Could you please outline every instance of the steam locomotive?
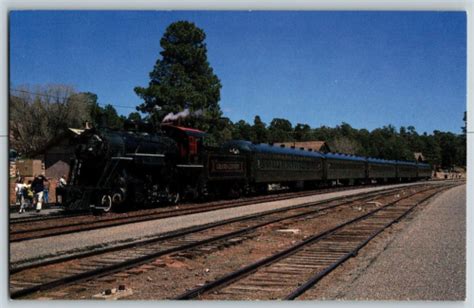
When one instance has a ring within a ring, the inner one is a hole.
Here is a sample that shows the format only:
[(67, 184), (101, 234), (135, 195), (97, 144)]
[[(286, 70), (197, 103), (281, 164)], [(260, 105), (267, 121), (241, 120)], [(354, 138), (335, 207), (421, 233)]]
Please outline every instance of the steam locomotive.
[(63, 190), (63, 204), (66, 210), (90, 210), (107, 212), (113, 209), (141, 205), (154, 206), (177, 203), (181, 198), (190, 199), (229, 196), (233, 197), (266, 191), (270, 184), (278, 184), (292, 188), (316, 187), (336, 183), (348, 184), (355, 183), (408, 181), (431, 178), (431, 165), (414, 162), (386, 160), (334, 153), (325, 154), (308, 149), (258, 144), (247, 141), (232, 140), (217, 147), (205, 145), (205, 133), (196, 129), (170, 125), (162, 125), (160, 132), (136, 130), (117, 131), (93, 128), (85, 131), (75, 140), (77, 145), (70, 172), (68, 185)]

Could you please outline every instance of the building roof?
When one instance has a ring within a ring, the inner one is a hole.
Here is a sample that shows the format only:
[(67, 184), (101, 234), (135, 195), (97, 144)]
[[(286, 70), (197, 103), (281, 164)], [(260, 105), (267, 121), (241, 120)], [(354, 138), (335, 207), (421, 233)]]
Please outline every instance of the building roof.
[(287, 147), (295, 146), (293, 147), (298, 148), (312, 149), (317, 151), (321, 151), (330, 152), (330, 149), (328, 145), (325, 141), (296, 141), (294, 142), (288, 142), (276, 143), (273, 145), (277, 146), (284, 145)]
[(415, 152), (414, 154), (413, 152), (415, 160), (420, 161), (425, 161), (425, 159), (424, 155), (420, 152)]
[(70, 131), (77, 135), (78, 135), (82, 134), (85, 130), (85, 129), (69, 128), (68, 128)]

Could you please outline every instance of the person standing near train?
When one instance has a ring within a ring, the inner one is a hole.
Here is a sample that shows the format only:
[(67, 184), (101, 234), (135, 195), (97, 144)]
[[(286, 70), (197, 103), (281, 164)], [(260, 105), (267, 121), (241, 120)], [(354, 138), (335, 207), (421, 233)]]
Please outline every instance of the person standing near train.
[(42, 207), (44, 188), (44, 177), (43, 175), (39, 175), (34, 178), (32, 185), (32, 187), (34, 194), (34, 202), (36, 206), (36, 211), (37, 213), (41, 211)]
[(49, 197), (50, 183), (50, 179), (46, 178), (44, 178), (44, 184), (43, 199), (46, 206), (49, 202)]
[(23, 183), (21, 190), (22, 195), (21, 197), (21, 201), (19, 213), (20, 214), (25, 212), (27, 207), (31, 204), (32, 204), (33, 196), (33, 192), (31, 188), (32, 181), (31, 180), (27, 182), (29, 183)]
[(63, 202), (63, 191), (67, 184), (67, 182), (64, 175), (58, 179), (58, 183), (56, 189), (56, 203), (58, 204), (62, 204)]
[(15, 185), (16, 203), (15, 205), (21, 206), (22, 202), (23, 193), (24, 181), (22, 177), (20, 176), (19, 176), (16, 181)]

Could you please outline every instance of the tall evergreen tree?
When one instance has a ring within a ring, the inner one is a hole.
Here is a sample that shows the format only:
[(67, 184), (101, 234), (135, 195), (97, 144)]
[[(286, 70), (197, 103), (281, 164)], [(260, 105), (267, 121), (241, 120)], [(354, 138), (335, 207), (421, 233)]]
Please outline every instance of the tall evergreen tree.
[(232, 138), (236, 139), (245, 140), (251, 141), (255, 139), (254, 133), (252, 129), (252, 126), (243, 120), (240, 120), (234, 124), (234, 129), (233, 133)]
[(467, 113), (465, 110), (463, 117), (464, 126), (460, 127), (462, 128), (462, 134), (465, 135), (467, 131)]
[(95, 93), (87, 92), (82, 92), (84, 93), (80, 93), (80, 95), (83, 95), (86, 100), (88, 105), (89, 105), (89, 110), (91, 123), (89, 123), (93, 126), (97, 126), (100, 125), (101, 117), (101, 115), (103, 111), (101, 107), (99, 106), (98, 101), (98, 97)]
[(256, 140), (251, 140), (259, 143), (264, 143), (268, 142), (268, 134), (267, 130), (266, 125), (261, 119), (259, 115), (255, 116), (253, 126), (252, 125), (253, 134)]
[(140, 113), (136, 112), (132, 112), (128, 115), (127, 119), (129, 120), (138, 122), (141, 121), (141, 117)]
[(199, 119), (192, 116), (182, 120), (181, 124), (191, 125), (207, 131), (212, 127), (215, 127), (222, 113), (219, 106), (221, 84), (219, 79), (214, 73), (207, 59), (207, 49), (204, 41), (206, 37), (205, 32), (193, 23), (186, 21), (180, 21), (170, 24), (160, 41), (162, 49), (160, 53), (161, 57), (157, 60), (153, 70), (149, 73), (150, 81), (148, 87), (136, 87), (134, 92), (145, 101), (136, 109), (150, 114), (150, 119), (157, 125), (170, 112), (176, 113), (189, 108), (190, 113), (201, 111)]
[(104, 126), (111, 129), (116, 129), (118, 130), (123, 129), (126, 118), (123, 116), (119, 116), (116, 110), (111, 104), (107, 104), (101, 111), (101, 121), (100, 126)]
[(291, 122), (288, 120), (280, 118), (275, 118), (270, 122), (269, 129), (269, 141), (272, 142), (283, 142), (292, 141), (294, 140), (293, 135), (293, 128)]
[(309, 125), (305, 124), (298, 123), (295, 127), (294, 130), (294, 137), (296, 141), (307, 141), (311, 140), (312, 136), (311, 133), (311, 129)]

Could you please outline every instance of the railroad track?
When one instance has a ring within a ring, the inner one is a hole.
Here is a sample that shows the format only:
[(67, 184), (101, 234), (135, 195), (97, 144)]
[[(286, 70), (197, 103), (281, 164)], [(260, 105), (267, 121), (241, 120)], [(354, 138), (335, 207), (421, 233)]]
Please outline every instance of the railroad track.
[[(292, 300), (300, 296), (333, 270), (350, 258), (356, 256), (358, 251), (376, 236), (408, 214), (417, 206), (441, 191), (438, 187), (418, 192), (404, 198), (388, 203), (365, 214), (359, 216), (321, 233), (313, 236), (293, 246), (261, 260), (230, 273), (221, 278), (193, 289), (178, 296), (174, 299), (237, 300), (246, 300), (250, 299), (269, 300), (279, 299)], [(445, 190), (453, 186), (440, 189)]]
[(260, 228), (285, 221), (289, 222), (301, 219), (313, 219), (333, 208), (358, 204), (362, 205), (375, 199), (401, 199), (399, 192), (405, 188), (393, 188), (383, 192), (372, 192), (354, 196), (333, 198), (334, 199), (304, 204), (288, 208), (269, 211), (187, 229), (161, 236), (157, 238), (80, 254), (34, 264), (11, 266), (10, 271), (10, 289), (12, 298), (23, 297), (38, 291), (50, 289), (56, 287), (122, 271), (152, 261), (160, 256), (181, 251), (202, 249), (205, 253), (211, 249), (239, 243), (252, 237), (252, 233)]
[[(85, 231), (116, 226), (131, 223), (143, 222), (152, 220), (184, 215), (199, 213), (215, 210), (266, 202), (277, 201), (326, 193), (357, 188), (359, 187), (349, 186), (351, 187), (340, 187), (289, 193), (281, 193), (274, 195), (264, 196), (228, 201), (219, 201), (202, 204), (190, 204), (182, 205), (178, 208), (165, 208), (102, 216), (98, 216), (75, 214), (63, 216), (58, 215), (48, 216), (43, 219), (26, 218), (23, 220), (10, 220), (10, 242), (16, 242)], [(371, 187), (365, 185), (362, 187)]]
[[(216, 206), (227, 205), (231, 206), (235, 202), (237, 206), (242, 202), (265, 202), (274, 198), (284, 197), (291, 198), (308, 195), (317, 194), (368, 187), (373, 187), (378, 184), (373, 184), (371, 185), (363, 185), (343, 186), (322, 188), (304, 191), (295, 192), (291, 192), (285, 189), (270, 192), (265, 195), (249, 197), (244, 197), (238, 200), (219, 200), (202, 203), (182, 203), (178, 205), (167, 206), (147, 209), (146, 208), (134, 209), (124, 212), (113, 212), (103, 215), (96, 215), (97, 219), (114, 219), (118, 216), (128, 215), (131, 216), (140, 216), (152, 214), (155, 212), (165, 211), (170, 209), (174, 210), (176, 206), (184, 208), (190, 207), (195, 208), (201, 206), (205, 206), (212, 205)], [(10, 217), (9, 221), (10, 225), (18, 225), (33, 222), (42, 222), (59, 218), (81, 217), (89, 217), (93, 216), (91, 211), (87, 211), (71, 212), (63, 211), (56, 213), (14, 218)]]
[(90, 213), (79, 212), (73, 213), (69, 213), (62, 211), (58, 212), (56, 212), (47, 214), (31, 216), (21, 217), (9, 218), (9, 223), (11, 226), (25, 224), (43, 222), (50, 220), (53, 220), (76, 217), (74, 218), (81, 217), (90, 216)]

